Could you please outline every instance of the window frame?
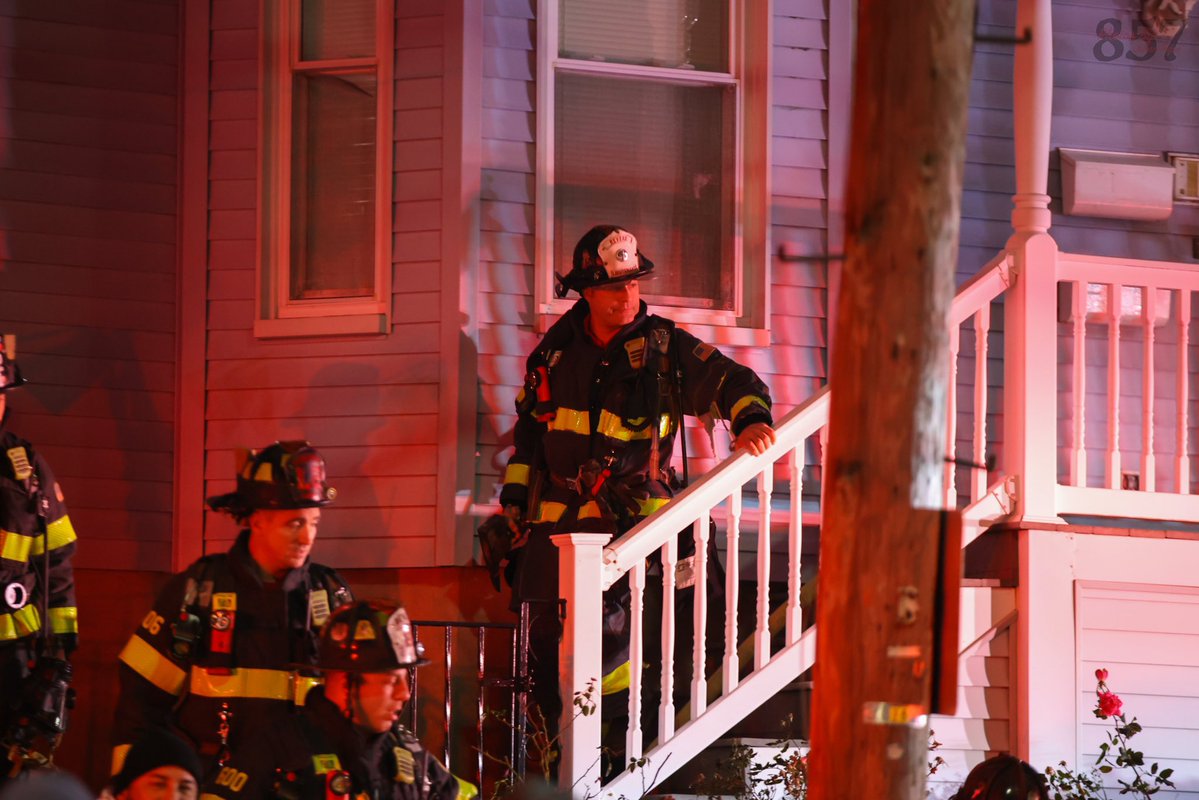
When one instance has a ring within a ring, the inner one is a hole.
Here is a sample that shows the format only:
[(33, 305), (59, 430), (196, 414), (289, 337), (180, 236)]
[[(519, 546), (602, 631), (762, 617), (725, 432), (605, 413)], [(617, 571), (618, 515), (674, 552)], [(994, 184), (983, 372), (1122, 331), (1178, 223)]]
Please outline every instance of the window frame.
[[(394, 16), (390, 0), (375, 0), (375, 56), (302, 61), (301, 0), (259, 0), (263, 32), (260, 38), (261, 133), (258, 152), (260, 184), (257, 226), (259, 240), (254, 333), (258, 338), (386, 333), (390, 330), (392, 295), (392, 190), (394, 87)], [(370, 297), (291, 299), (292, 159), (295, 128), (293, 118), (294, 76), (298, 73), (330, 75), (372, 72), (376, 77), (374, 289)]]
[[(771, 120), (770, 67), (772, 0), (729, 0), (729, 72), (719, 72), (571, 59), (559, 57), (559, 0), (537, 0), (537, 89), (536, 200), (534, 292), (535, 329), (542, 331), (575, 303), (575, 297), (554, 297), (555, 127), (555, 78), (561, 71), (629, 79), (640, 78), (704, 86), (726, 85), (735, 88), (733, 175), (734, 219), (731, 232), (734, 257), (734, 308), (730, 310), (650, 305), (650, 313), (660, 313), (713, 340), (731, 344), (769, 345), (770, 293), (770, 160)], [(570, 264), (556, 265), (565, 271)]]

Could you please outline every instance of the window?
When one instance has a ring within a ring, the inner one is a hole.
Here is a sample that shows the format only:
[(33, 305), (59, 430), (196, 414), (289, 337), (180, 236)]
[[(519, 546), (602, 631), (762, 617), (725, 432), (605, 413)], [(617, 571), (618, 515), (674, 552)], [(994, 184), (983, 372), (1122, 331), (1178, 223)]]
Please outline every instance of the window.
[(391, 4), (382, 0), (264, 0), (262, 189), (260, 224), (260, 274), (255, 335), (271, 336), (387, 332), (389, 322), (391, 294), (391, 122), (392, 24)]
[(763, 329), (767, 326), (767, 202), (769, 2), (738, 0), (541, 0), (539, 9), (538, 136), (538, 308), (544, 314), (562, 313), (572, 301), (553, 298), (553, 270), (569, 271), (575, 241), (595, 223), (615, 223), (629, 228), (656, 266), (654, 280), (642, 284), (642, 297), (681, 322)]

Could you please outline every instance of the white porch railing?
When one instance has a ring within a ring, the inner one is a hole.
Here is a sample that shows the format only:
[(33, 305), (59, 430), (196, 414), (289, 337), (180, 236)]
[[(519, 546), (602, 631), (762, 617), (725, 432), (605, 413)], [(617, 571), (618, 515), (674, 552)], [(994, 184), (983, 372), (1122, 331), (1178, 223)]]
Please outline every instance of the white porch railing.
[[(566, 697), (599, 680), (599, 595), (628, 573), (632, 595), (631, 674), (627, 757), (648, 759), (645, 767), (620, 774), (604, 787), (603, 795), (639, 797), (813, 665), (815, 629), (802, 629), (800, 597), (801, 553), (806, 529), (800, 503), (809, 444), (826, 436), (830, 392), (825, 388), (778, 422), (776, 443), (763, 455), (734, 454), (681, 493), (672, 503), (613, 543), (593, 535), (562, 535), (562, 594), (567, 600), (567, 629), (561, 659)], [(1057, 465), (1053, 513), (1199, 522), (1199, 504), (1193, 497), (1188, 436), (1194, 426), (1189, 413), (1191, 295), (1199, 289), (1199, 275), (1188, 265), (1063, 254), (1053, 250), (1054, 259), (1025, 266), (1055, 277), (1059, 298), (1039, 297), (1023, 318), (1046, 332), (1046, 315), (1054, 315), (1058, 341), (1025, 341), (1027, 358), (1044, 358), (1048, 347), (1058, 350), (1056, 381), (1024, 393), (1058, 405), (1061, 436), (1025, 436), (1026, 463)], [(946, 506), (963, 506), (964, 544), (974, 539), (990, 518), (1020, 512), (1021, 475), (989, 475), (985, 464), (995, 445), (988, 435), (989, 391), (998, 389), (989, 372), (992, 305), (1011, 285), (1015, 257), (1003, 252), (960, 289), (952, 304), (948, 454), (944, 477)], [(695, 544), (695, 583), (705, 586), (710, 517), (726, 519), (726, 607), (719, 693), (709, 706), (709, 681), (704, 672), (708, 610), (704, 591), (695, 591), (691, 669), (686, 719), (676, 728), (674, 647), (677, 532), (691, 528)], [(663, 597), (662, 637), (657, 740), (647, 743), (641, 728), (645, 623), (643, 617), (647, 559), (657, 551), (661, 555)], [(755, 623), (747, 635), (752, 642), (752, 667), (745, 676), (737, 655), (742, 636), (736, 616), (740, 583), (739, 544), (743, 532), (742, 491), (753, 482), (758, 506)], [(579, 797), (598, 794), (600, 715), (578, 716), (564, 730), (562, 777)], [(777, 518), (786, 531), (786, 596), (780, 609), (785, 621), (781, 644), (772, 650), (770, 580), (771, 536)], [(1168, 376), (1174, 400), (1167, 421), (1156, 412), (1162, 375)], [(1139, 371), (1139, 388), (1121, 387), (1121, 374)], [(1139, 490), (1129, 488), (1126, 463), (1136, 465)], [(1088, 483), (1088, 464), (1102, 474), (1102, 486)], [(1106, 380), (1091, 393), (1092, 376), (1105, 369)], [(968, 404), (958, 397), (959, 376), (970, 391)], [(1121, 426), (1140, 434), (1130, 446)], [(777, 477), (786, 479), (786, 493), (774, 491)], [(1027, 409), (1003, 408), (1026, 419)], [(1029, 336), (1025, 330), (1006, 330), (1008, 336)]]

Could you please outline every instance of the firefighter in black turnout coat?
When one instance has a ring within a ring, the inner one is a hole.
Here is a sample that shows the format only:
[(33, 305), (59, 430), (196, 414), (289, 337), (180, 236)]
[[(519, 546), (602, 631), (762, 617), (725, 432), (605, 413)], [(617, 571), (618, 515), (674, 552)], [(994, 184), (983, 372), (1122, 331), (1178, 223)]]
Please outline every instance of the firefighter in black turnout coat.
[(60, 488), (48, 464), (29, 442), (8, 427), (8, 392), (26, 383), (15, 360), (13, 336), (0, 337), (0, 447), (5, 455), (0, 460), (0, 784), (17, 765), (37, 765), (48, 759), (65, 729), (71, 694), (69, 657), (77, 640), (77, 613), (72, 562), (77, 539)]
[(322, 630), (316, 664), (325, 675), (325, 685), (312, 690), (301, 713), (288, 718), (282, 726), (267, 726), (246, 737), (232, 757), (209, 784), (202, 798), (305, 800), (333, 800), (344, 797), (359, 800), (452, 800), (470, 795), (475, 787), (460, 782), (408, 732), (397, 724), (400, 711), (409, 698), (408, 669), (426, 663), (404, 610), (389, 603), (359, 601), (336, 610)]
[[(737, 446), (759, 454), (774, 441), (769, 391), (756, 374), (662, 317), (649, 314), (640, 297), (639, 280), (649, 277), (654, 268), (628, 230), (603, 224), (588, 231), (575, 246), (572, 271), (561, 281), (561, 295), (572, 288), (583, 297), (550, 329), (528, 359), (525, 385), (516, 400), (515, 450), (508, 463), (500, 498), (506, 516), (517, 529), (521, 520), (529, 522), (527, 545), (514, 553), (513, 601), (552, 601), (532, 609), (531, 662), (536, 698), (552, 730), (562, 710), (557, 681), (557, 641), (558, 555), (549, 535), (572, 532), (623, 533), (668, 502), (678, 484), (669, 463), (684, 414), (710, 414), (728, 421)], [(626, 597), (616, 587), (605, 599), (604, 695), (628, 688)]]
[(208, 770), (236, 744), (241, 730), (252, 719), (259, 721), (285, 716), (318, 681), (314, 672), (294, 669), (315, 660), (318, 631), (332, 609), (352, 599), (348, 586), (333, 569), (308, 560), (322, 510), (337, 494), (327, 482), (323, 457), (305, 441), (278, 442), (258, 451), (239, 450), (236, 492), (208, 499), (209, 507), (229, 514), (244, 528), (228, 552), (204, 557), (171, 579), (120, 654), (120, 690), (114, 727), (113, 772), (118, 771), (129, 745), (151, 726), (175, 727), (197, 748)]

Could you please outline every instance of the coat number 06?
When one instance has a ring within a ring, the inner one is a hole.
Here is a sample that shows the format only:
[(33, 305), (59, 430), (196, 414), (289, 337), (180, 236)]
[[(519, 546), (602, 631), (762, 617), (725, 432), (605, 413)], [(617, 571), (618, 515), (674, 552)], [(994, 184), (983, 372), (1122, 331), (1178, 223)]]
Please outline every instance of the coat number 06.
[(142, 623), (142, 627), (148, 631), (152, 635), (158, 635), (165, 618), (152, 611), (147, 614)]

